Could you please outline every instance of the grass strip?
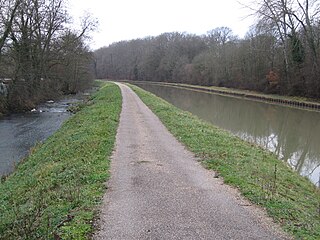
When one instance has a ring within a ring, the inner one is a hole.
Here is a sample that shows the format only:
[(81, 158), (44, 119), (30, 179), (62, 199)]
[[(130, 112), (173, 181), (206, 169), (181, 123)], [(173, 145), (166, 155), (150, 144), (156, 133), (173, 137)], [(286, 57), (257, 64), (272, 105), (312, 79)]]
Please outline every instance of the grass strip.
[(108, 84), (103, 87), (73, 116), (53, 135), (43, 143), (35, 147), (27, 158), (17, 167), (16, 171), (0, 183), (0, 239), (87, 239), (93, 229), (92, 222), (105, 190), (105, 183), (108, 177), (109, 161), (114, 146), (121, 108), (121, 95), (120, 90), (115, 84)]
[(278, 223), (282, 226), (284, 230), (291, 234), (298, 239), (320, 239), (320, 190), (307, 179), (295, 172), (283, 162), (278, 159), (275, 155), (259, 147), (244, 141), (237, 137), (233, 136), (229, 133), (201, 120), (190, 113), (179, 109), (173, 106), (164, 100), (135, 86), (130, 85), (148, 107), (156, 114), (171, 133), (191, 151), (203, 160), (204, 165), (209, 169), (216, 171), (223, 178), (225, 183), (233, 186), (239, 189), (244, 196), (254, 203), (266, 209), (267, 213)]

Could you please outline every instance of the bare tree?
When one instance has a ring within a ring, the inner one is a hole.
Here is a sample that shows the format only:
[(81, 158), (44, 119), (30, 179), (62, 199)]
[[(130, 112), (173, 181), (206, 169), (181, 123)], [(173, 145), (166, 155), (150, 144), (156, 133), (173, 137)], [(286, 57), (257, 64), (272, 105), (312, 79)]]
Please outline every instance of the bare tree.
[[(78, 89), (86, 84), (77, 84), (85, 78), (92, 79), (92, 76), (86, 72), (91, 66), (91, 54), (85, 43), (89, 37), (91, 31), (95, 29), (96, 25), (96, 21), (89, 15), (83, 16), (81, 29), (77, 32), (69, 29), (69, 24), (70, 19), (67, 12), (66, 4), (66, 0), (0, 0), (0, 68), (1, 72), (10, 73), (13, 83), (10, 88), (9, 95), (9, 106), (13, 109), (18, 110), (25, 107), (30, 108), (34, 104), (46, 98), (48, 94), (54, 95), (62, 89), (67, 81), (74, 87), (67, 88), (72, 92)], [(62, 69), (66, 72), (73, 72), (72, 79), (65, 76), (60, 79), (56, 79), (57, 76), (62, 76), (61, 72), (57, 73)], [(64, 68), (58, 68), (57, 65), (64, 66)]]
[(0, 0), (1, 11), (0, 12), (0, 56), (1, 58), (1, 53), (7, 39), (12, 29), (13, 22), (16, 15), (17, 10), (21, 1), (22, 0)]
[(300, 11), (296, 11), (292, 12), (293, 17), (297, 20), (303, 29), (311, 53), (313, 65), (317, 74), (320, 74), (319, 63), (320, 65), (319, 58), (319, 38), (317, 38), (316, 29), (316, 23), (319, 22), (320, 18), (320, 5), (317, 1), (313, 0), (309, 1), (310, 0), (304, 0), (302, 3), (300, 0), (296, 0)]

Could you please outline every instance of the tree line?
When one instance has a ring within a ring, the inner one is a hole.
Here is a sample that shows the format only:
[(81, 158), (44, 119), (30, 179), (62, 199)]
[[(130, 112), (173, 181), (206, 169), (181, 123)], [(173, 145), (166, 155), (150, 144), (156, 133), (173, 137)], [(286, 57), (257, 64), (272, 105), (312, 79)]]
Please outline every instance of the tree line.
[(76, 30), (71, 28), (71, 19), (68, 13), (65, 0), (0, 0), (0, 81), (7, 78), (7, 93), (0, 95), (0, 112), (11, 111), (19, 111), (32, 108), (38, 103), (47, 99), (56, 97), (60, 94), (74, 93), (88, 86), (93, 78), (92, 69), (92, 52), (90, 52), (86, 44), (89, 32), (95, 28), (96, 22), (89, 16), (83, 17), (82, 21), (81, 30)]
[(320, 10), (318, 1), (304, 0), (259, 0), (255, 6), (247, 6), (254, 11), (257, 18), (257, 22), (242, 39), (234, 35), (231, 29), (227, 27), (219, 27), (207, 32), (207, 34), (199, 36), (191, 34), (175, 32), (162, 34), (158, 36), (118, 42), (97, 50), (93, 53), (95, 57), (94, 65), (95, 73), (98, 78), (125, 79), (151, 81), (160, 81), (229, 87), (289, 95), (303, 96), (320, 99)]

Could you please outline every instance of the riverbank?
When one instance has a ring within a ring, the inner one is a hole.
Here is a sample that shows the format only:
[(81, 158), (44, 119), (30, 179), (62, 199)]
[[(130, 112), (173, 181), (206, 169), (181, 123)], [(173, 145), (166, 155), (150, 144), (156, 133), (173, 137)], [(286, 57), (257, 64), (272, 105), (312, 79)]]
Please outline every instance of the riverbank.
[(289, 96), (285, 96), (270, 94), (265, 94), (253, 91), (236, 89), (221, 87), (210, 86), (210, 87), (194, 85), (175, 83), (157, 82), (141, 81), (124, 81), (132, 84), (137, 83), (144, 83), (168, 86), (189, 89), (213, 93), (222, 95), (226, 95), (244, 98), (250, 99), (258, 101), (267, 102), (281, 105), (290, 106), (298, 108), (320, 111), (320, 100), (317, 101), (313, 99), (299, 97)]
[(77, 109), (77, 106), (82, 103), (87, 101), (91, 95), (99, 89), (97, 85), (83, 92), (70, 95), (65, 95), (55, 101), (51, 100), (40, 104), (30, 111), (19, 113), (12, 113), (0, 117), (0, 147), (1, 151), (0, 158), (0, 178), (9, 174), (14, 171), (16, 165), (24, 158), (28, 155), (30, 149), (36, 144), (44, 141), (61, 127), (64, 122), (73, 115), (72, 112)]
[(86, 239), (93, 229), (92, 222), (105, 190), (105, 182), (108, 177), (109, 160), (114, 145), (121, 107), (121, 94), (119, 88), (112, 84), (107, 84), (84, 105), (80, 107), (80, 111), (73, 116), (52, 136), (48, 140), (32, 149), (29, 156), (21, 163), (17, 167), (16, 171), (0, 182), (0, 239)]
[(276, 158), (276, 156), (258, 147), (241, 140), (238, 138), (201, 120), (187, 112), (182, 111), (151, 94), (134, 86), (131, 86), (152, 111), (156, 114), (177, 139), (182, 142), (185, 146), (203, 160), (203, 164), (209, 169), (216, 171), (216, 175), (223, 178), (225, 183), (233, 186), (239, 189), (243, 195), (253, 203), (265, 208), (269, 215), (289, 233), (300, 239), (320, 239), (320, 194), (319, 189), (308, 180), (292, 170), (287, 165)]
[(42, 91), (45, 95), (38, 94), (39, 96), (32, 98), (32, 97), (28, 100), (24, 100), (20, 99), (15, 107), (15, 102), (10, 102), (10, 98), (0, 95), (0, 118), (6, 116), (13, 114), (21, 114), (29, 112), (34, 109), (44, 104), (49, 101), (53, 101), (58, 102), (65, 99), (76, 98), (80, 98), (84, 100), (90, 94), (94, 93), (99, 87), (99, 81), (90, 81), (86, 86), (74, 92), (64, 92), (56, 90), (50, 89), (45, 89)]

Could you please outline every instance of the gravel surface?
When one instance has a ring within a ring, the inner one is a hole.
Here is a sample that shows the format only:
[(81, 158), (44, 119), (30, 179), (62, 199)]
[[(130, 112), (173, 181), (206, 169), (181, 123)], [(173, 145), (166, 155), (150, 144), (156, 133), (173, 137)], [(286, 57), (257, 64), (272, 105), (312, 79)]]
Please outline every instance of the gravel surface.
[(117, 137), (116, 146), (111, 165), (111, 176), (98, 223), (98, 229), (93, 239), (286, 239), (285, 235), (278, 228), (261, 210), (241, 198), (238, 191), (223, 184), (221, 179), (214, 178), (214, 172), (204, 169), (191, 152), (187, 151), (168, 131), (159, 120), (146, 106), (131, 89), (120, 83), (123, 99), (123, 107)]

